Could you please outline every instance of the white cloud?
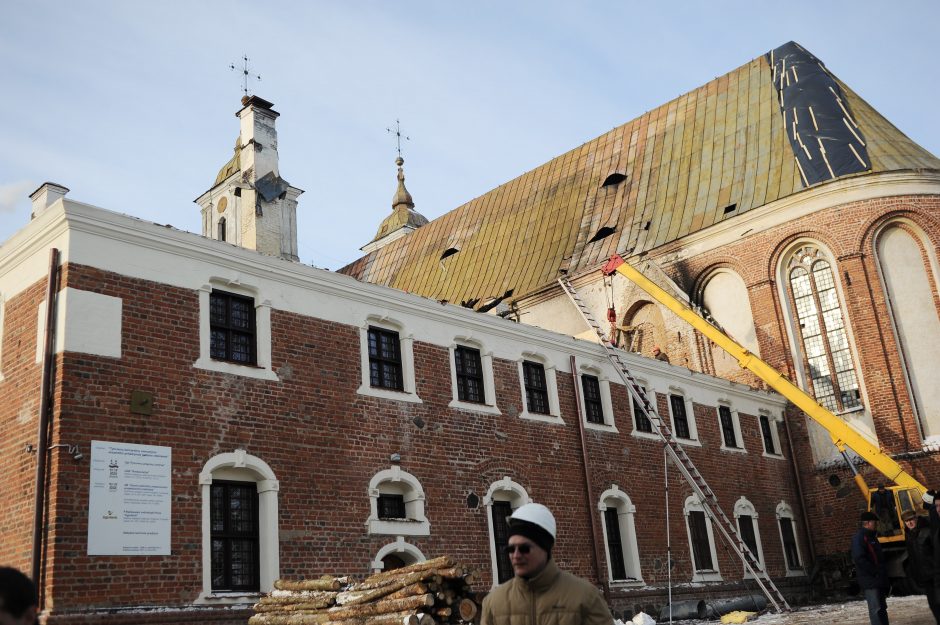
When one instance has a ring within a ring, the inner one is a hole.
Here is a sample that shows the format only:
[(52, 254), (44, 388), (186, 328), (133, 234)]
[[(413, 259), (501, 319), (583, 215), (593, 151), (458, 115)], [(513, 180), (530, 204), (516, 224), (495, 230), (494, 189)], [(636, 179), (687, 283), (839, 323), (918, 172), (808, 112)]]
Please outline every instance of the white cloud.
[(5, 184), (0, 184), (0, 214), (15, 212), (17, 204), (26, 202), (27, 194), (31, 192), (37, 186), (32, 181), (23, 181)]

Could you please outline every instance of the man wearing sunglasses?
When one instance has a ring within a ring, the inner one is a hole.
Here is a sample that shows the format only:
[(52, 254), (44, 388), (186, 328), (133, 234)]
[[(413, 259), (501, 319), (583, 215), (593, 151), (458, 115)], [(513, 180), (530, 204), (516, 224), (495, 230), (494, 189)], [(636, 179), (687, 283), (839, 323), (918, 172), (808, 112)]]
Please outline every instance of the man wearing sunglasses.
[(570, 573), (561, 571), (552, 559), (551, 553), (556, 537), (556, 522), (551, 512), (543, 504), (530, 503), (517, 508), (509, 518), (509, 537), (506, 549), (515, 577), (496, 588), (483, 600), (482, 625), (539, 625), (543, 623), (562, 625), (610, 625), (613, 620), (610, 611), (598, 589), (589, 582)]

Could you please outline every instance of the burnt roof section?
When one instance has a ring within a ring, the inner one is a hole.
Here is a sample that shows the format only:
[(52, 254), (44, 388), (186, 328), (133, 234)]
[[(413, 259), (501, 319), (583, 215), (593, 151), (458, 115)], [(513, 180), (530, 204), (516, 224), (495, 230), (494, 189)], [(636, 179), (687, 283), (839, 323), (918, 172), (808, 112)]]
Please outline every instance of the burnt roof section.
[[(613, 253), (639, 253), (653, 249), (776, 200), (795, 195), (814, 182), (802, 179), (790, 131), (785, 126), (774, 70), (768, 53), (560, 156), (439, 217), (414, 232), (364, 256), (339, 271), (360, 279), (447, 301), (485, 301), (511, 290), (519, 297), (553, 284), (561, 267), (572, 275), (598, 266)], [(853, 120), (852, 128), (861, 141), (843, 141), (840, 154), (851, 154), (848, 144), (868, 150), (860, 155), (868, 167), (833, 166), (833, 177), (902, 170), (940, 170), (940, 161), (902, 133), (826, 69), (822, 69), (828, 82), (807, 90), (816, 95), (831, 86)], [(812, 136), (802, 132), (813, 124), (799, 112), (800, 137), (808, 146)], [(804, 63), (816, 58), (792, 43), (780, 48), (805, 52)], [(829, 155), (833, 153), (825, 131), (812, 137), (821, 138)], [(614, 230), (612, 236), (591, 240), (605, 227)], [(461, 252), (441, 261), (444, 250), (457, 247)], [(610, 183), (603, 185), (613, 173), (621, 173)], [(784, 108), (790, 96), (784, 91)]]

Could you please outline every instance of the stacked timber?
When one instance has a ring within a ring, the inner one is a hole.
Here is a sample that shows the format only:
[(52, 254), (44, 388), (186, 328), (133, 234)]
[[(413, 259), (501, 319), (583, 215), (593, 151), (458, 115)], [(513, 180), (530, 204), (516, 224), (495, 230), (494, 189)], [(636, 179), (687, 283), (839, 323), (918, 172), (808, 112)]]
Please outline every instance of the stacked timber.
[(254, 605), (255, 614), (249, 620), (249, 625), (426, 625), (472, 623), (478, 619), (480, 596), (469, 588), (474, 576), (447, 555), (390, 571), (377, 573), (356, 584), (345, 577), (324, 576), (320, 578), (299, 581), (279, 580), (274, 583), (275, 590)]

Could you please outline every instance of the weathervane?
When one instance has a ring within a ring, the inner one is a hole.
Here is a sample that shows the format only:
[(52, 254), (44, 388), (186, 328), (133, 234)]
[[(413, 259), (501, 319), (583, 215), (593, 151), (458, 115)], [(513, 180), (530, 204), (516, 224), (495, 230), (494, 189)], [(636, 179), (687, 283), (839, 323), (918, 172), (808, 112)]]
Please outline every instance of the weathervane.
[[(390, 128), (387, 128), (387, 132), (392, 133), (396, 136), (397, 144), (397, 151), (399, 159), (401, 158), (401, 141), (403, 136), (400, 130), (400, 121), (396, 118), (396, 127), (394, 131)], [(410, 137), (404, 136), (404, 140), (410, 140)]]
[(260, 81), (262, 76), (251, 73), (249, 65), (249, 59), (246, 54), (242, 56), (242, 67), (238, 68), (235, 63), (230, 64), (230, 69), (233, 71), (240, 70), (243, 76), (243, 85), (242, 89), (245, 96), (249, 96), (248, 82), (250, 78)]

